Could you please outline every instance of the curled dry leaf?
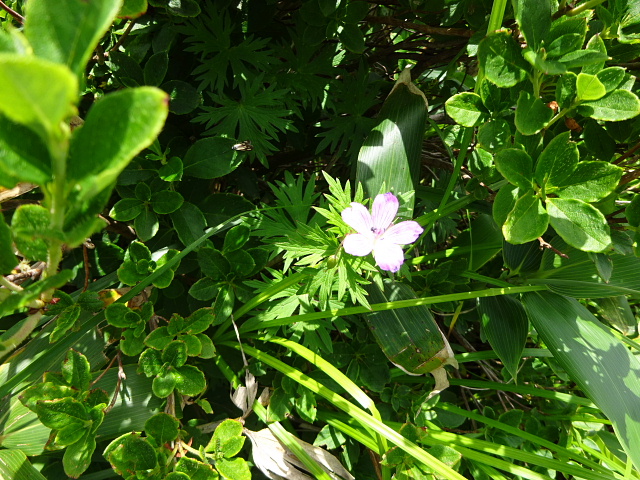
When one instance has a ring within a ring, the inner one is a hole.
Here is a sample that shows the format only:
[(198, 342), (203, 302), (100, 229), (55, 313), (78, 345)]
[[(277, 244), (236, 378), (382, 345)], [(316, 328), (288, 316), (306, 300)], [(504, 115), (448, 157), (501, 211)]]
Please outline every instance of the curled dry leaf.
[[(244, 432), (252, 442), (252, 454), (254, 463), (263, 473), (266, 477), (272, 480), (314, 480), (312, 476), (308, 475), (305, 466), (293, 453), (277, 439), (269, 429), (265, 428), (257, 432), (245, 429)], [(344, 467), (336, 457), (320, 447), (316, 447), (295, 437), (294, 438), (310, 456), (315, 459), (334, 480), (356, 480)]]

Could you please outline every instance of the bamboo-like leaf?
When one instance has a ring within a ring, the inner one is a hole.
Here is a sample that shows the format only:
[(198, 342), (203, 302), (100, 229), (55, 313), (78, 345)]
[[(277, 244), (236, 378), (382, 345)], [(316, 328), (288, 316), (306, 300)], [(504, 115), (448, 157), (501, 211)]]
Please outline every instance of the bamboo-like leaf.
[(588, 397), (592, 399), (613, 424), (616, 433), (627, 454), (637, 468), (640, 468), (640, 363), (634, 355), (582, 305), (576, 300), (548, 292), (537, 292), (523, 294), (523, 302), (529, 318), (541, 338), (553, 353), (555, 358)]
[(545, 284), (554, 292), (576, 298), (600, 298), (624, 295), (640, 295), (640, 258), (629, 255), (611, 254), (609, 257), (613, 266), (610, 276), (606, 282), (600, 275), (594, 262), (588, 253), (580, 251), (568, 246), (561, 238), (555, 238), (550, 242), (554, 248), (566, 255), (566, 258), (558, 255), (551, 250), (546, 250), (543, 255), (542, 265), (539, 272), (531, 276), (528, 283), (535, 284)]
[(496, 352), (506, 368), (514, 379), (516, 379), (518, 366), (528, 335), (528, 320), (520, 302), (512, 297), (506, 296), (498, 296), (478, 299), (478, 308), (484, 332), (492, 347)]
[(381, 192), (384, 183), (386, 191), (391, 191), (404, 199), (400, 215), (412, 218), (414, 199), (413, 195), (409, 196), (415, 189), (415, 185), (418, 180), (422, 142), (427, 116), (427, 100), (423, 93), (412, 84), (409, 70), (403, 70), (382, 108), (379, 115), (380, 123), (369, 134), (358, 156), (356, 183), (361, 182), (367, 197), (374, 197)]
[[(441, 333), (432, 315), (427, 306), (422, 305), (406, 308), (402, 310), (388, 310), (366, 314), (365, 317), (379, 345), (389, 360), (406, 372), (415, 375), (428, 373), (451, 361), (453, 356), (448, 343)], [(365, 287), (369, 294), (371, 302), (376, 303), (390, 302), (398, 300), (405, 300), (418, 298), (409, 286), (394, 282), (386, 281), (384, 292), (374, 283)]]
[(45, 477), (37, 470), (32, 466), (24, 453), (18, 450), (8, 450), (4, 451), (0, 451), (0, 478), (16, 480), (45, 480)]

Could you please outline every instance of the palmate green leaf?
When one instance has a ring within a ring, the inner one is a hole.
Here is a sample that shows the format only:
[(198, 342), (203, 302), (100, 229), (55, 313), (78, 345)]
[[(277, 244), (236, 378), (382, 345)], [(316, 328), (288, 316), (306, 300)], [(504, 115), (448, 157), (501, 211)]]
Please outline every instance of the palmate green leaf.
[(78, 81), (71, 71), (65, 66), (31, 56), (19, 56), (11, 54), (0, 53), (0, 83), (2, 87), (0, 91), (0, 112), (13, 121), (35, 129), (47, 141), (49, 132), (60, 130), (60, 122), (73, 113), (73, 105), (77, 99)]
[(134, 89), (127, 89), (107, 95), (94, 104), (90, 110), (83, 126), (75, 130), (71, 143), (67, 167), (69, 187), (80, 190), (76, 201), (86, 201), (112, 185), (117, 177), (139, 151), (151, 144), (160, 131), (168, 113), (168, 101), (165, 93), (153, 87), (142, 87)]
[(63, 3), (51, 2), (44, 0), (29, 1), (26, 11), (25, 34), (37, 56), (59, 64), (65, 65), (78, 76), (82, 75), (86, 65), (99, 40), (110, 27), (122, 4), (122, 0), (93, 0), (89, 2), (81, 0), (70, 0)]
[(529, 318), (541, 338), (553, 353), (554, 357), (588, 397), (592, 399), (601, 410), (612, 422), (617, 436), (635, 467), (640, 470), (640, 363), (627, 347), (613, 336), (610, 331), (603, 327), (591, 313), (576, 300), (545, 292), (536, 292), (523, 294), (523, 302)]
[(610, 230), (605, 217), (599, 210), (589, 204), (577, 199), (547, 198), (546, 205), (549, 216), (549, 221), (558, 234), (570, 245), (583, 251), (600, 252), (606, 250), (611, 243)]
[(206, 124), (207, 129), (206, 134), (251, 141), (254, 149), (250, 154), (255, 154), (259, 159), (264, 160), (268, 154), (276, 150), (272, 141), (287, 131), (297, 131), (290, 117), (293, 112), (286, 107), (286, 97), (291, 94), (288, 90), (277, 88), (276, 84), (266, 84), (262, 75), (251, 74), (251, 79), (238, 85), (239, 97), (230, 97), (224, 94), (210, 93), (211, 98), (217, 107), (201, 107), (202, 112), (195, 118), (196, 122)]
[[(414, 191), (419, 175), (422, 143), (427, 117), (427, 100), (423, 93), (412, 84), (409, 70), (405, 69), (401, 72), (395, 85), (385, 102), (378, 117), (380, 123), (369, 134), (358, 155), (356, 178), (356, 184), (361, 183), (367, 197), (373, 198), (380, 193), (383, 185), (397, 196), (409, 194)], [(403, 214), (412, 218), (414, 199), (412, 198), (403, 204)]]
[(517, 378), (518, 367), (529, 332), (527, 317), (521, 303), (513, 297), (507, 296), (478, 298), (478, 309), (481, 319), (483, 331), (489, 342), (511, 376), (515, 379)]
[(489, 35), (480, 42), (478, 49), (478, 58), (480, 62), (480, 66), (483, 70), (486, 78), (499, 87), (505, 88), (512, 87), (524, 80), (527, 76), (528, 66), (523, 58), (518, 44), (507, 31), (501, 31)]

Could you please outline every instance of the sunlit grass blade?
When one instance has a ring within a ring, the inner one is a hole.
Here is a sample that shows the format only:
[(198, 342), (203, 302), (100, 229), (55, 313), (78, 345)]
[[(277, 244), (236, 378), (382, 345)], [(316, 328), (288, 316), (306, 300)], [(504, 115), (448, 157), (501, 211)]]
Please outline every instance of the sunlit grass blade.
[[(298, 370), (263, 352), (247, 345), (243, 345), (242, 348), (245, 354), (250, 355), (284, 374), (310, 390), (326, 399), (336, 407), (351, 416), (364, 426), (375, 431), (407, 453), (434, 470), (440, 477), (452, 480), (465, 480), (462, 476), (440, 461), (427, 453), (427, 452), (405, 438), (397, 432), (355, 405), (334, 392), (317, 381), (304, 374)], [(224, 342), (225, 345), (239, 350), (241, 345), (231, 342)]]

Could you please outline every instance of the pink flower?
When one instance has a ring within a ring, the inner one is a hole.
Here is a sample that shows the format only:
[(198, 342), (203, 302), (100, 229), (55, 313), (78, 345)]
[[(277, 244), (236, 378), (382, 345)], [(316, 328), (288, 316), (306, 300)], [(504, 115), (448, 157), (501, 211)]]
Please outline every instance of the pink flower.
[(373, 203), (371, 214), (361, 203), (352, 202), (350, 207), (342, 211), (342, 219), (357, 232), (347, 235), (343, 244), (346, 252), (355, 256), (365, 256), (373, 251), (374, 258), (377, 264), (381, 269), (395, 272), (399, 270), (404, 261), (403, 251), (400, 245), (412, 244), (419, 237), (423, 230), (416, 221), (404, 221), (391, 225), (397, 213), (399, 204), (397, 198), (391, 193), (377, 195)]

